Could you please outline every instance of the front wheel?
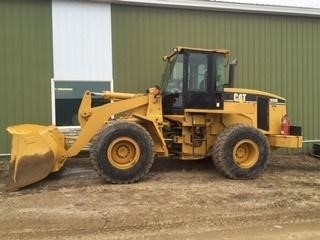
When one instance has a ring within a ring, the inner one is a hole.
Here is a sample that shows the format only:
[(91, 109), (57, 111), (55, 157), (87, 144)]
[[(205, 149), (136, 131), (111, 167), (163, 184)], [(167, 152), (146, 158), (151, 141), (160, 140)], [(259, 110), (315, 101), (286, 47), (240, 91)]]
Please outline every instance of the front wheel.
[(257, 129), (247, 125), (237, 124), (224, 129), (218, 136), (214, 147), (213, 158), (214, 163), (220, 172), (229, 178), (234, 179), (249, 179), (257, 177), (266, 167), (268, 162), (270, 149), (268, 141), (265, 135)]
[(123, 121), (116, 121), (107, 125), (93, 140), (91, 144), (90, 153), (91, 161), (99, 175), (103, 177), (107, 182), (116, 183), (130, 183), (138, 181), (146, 175), (150, 169), (154, 161), (153, 142), (149, 133), (140, 125), (136, 123)]

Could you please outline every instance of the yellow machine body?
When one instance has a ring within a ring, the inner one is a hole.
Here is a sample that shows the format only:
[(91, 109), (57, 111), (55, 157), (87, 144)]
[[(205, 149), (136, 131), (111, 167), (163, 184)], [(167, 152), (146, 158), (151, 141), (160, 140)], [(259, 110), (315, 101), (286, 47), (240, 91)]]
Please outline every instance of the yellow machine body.
[(161, 131), (161, 127), (163, 119), (161, 112), (161, 99), (157, 89), (151, 88), (149, 94), (140, 94), (120, 93), (105, 91), (99, 95), (106, 99), (112, 100), (112, 103), (92, 108), (91, 106), (93, 93), (89, 91), (85, 91), (78, 113), (78, 117), (82, 130), (73, 145), (67, 149), (65, 142), (65, 136), (54, 126), (45, 126), (30, 124), (25, 124), (7, 127), (7, 131), (12, 135), (12, 142), (10, 166), (10, 178), (6, 187), (7, 190), (15, 190), (40, 180), (46, 177), (52, 172), (60, 170), (67, 158), (76, 156), (108, 122), (112, 116), (121, 113), (125, 113), (127, 119), (130, 114), (131, 121), (142, 121), (146, 123), (146, 127), (149, 127), (152, 138), (155, 143), (155, 151), (164, 156), (168, 156), (168, 150), (163, 139)]
[[(219, 104), (215, 103), (216, 108), (184, 108), (182, 112), (178, 114), (165, 112), (163, 95), (159, 87), (153, 87), (145, 94), (120, 93), (107, 91), (100, 93), (85, 91), (78, 112), (78, 118), (81, 128), (80, 134), (72, 145), (68, 147), (65, 143), (67, 138), (54, 126), (45, 126), (26, 124), (7, 127), (8, 132), (12, 135), (12, 145), (10, 167), (10, 178), (7, 186), (7, 190), (15, 190), (41, 180), (51, 173), (60, 170), (67, 159), (77, 155), (86, 145), (91, 144), (91, 150), (92, 158), (96, 160), (95, 168), (102, 168), (97, 172), (108, 181), (114, 183), (127, 183), (139, 180), (151, 167), (153, 161), (148, 162), (148, 158), (153, 158), (153, 155), (166, 157), (173, 156), (182, 159), (200, 159), (216, 154), (219, 158), (221, 154), (221, 135), (231, 136), (234, 126), (240, 126), (240, 128), (258, 129), (257, 133), (265, 136), (268, 142), (265, 148), (273, 147), (302, 148), (302, 134), (281, 134), (281, 118), (287, 114), (285, 99), (279, 96), (264, 92), (254, 90), (229, 87), (223, 88), (223, 98)], [(255, 165), (261, 151), (261, 146), (249, 137), (240, 140), (235, 145), (234, 149), (230, 149), (237, 164), (241, 169), (247, 170)], [(184, 48), (180, 47), (163, 59), (168, 62), (177, 54), (183, 54), (187, 51), (199, 53), (227, 56), (228, 50), (209, 50)], [(148, 165), (138, 177), (126, 178), (128, 174), (125, 171), (139, 166), (140, 156)], [(92, 96), (103, 97), (111, 102), (96, 107), (92, 107)], [(150, 153), (144, 157), (145, 152), (148, 152), (148, 147), (144, 148), (140, 142), (139, 138), (134, 138), (137, 133), (147, 140), (143, 143), (149, 146)], [(107, 175), (113, 168), (117, 174), (124, 172), (123, 179)], [(131, 134), (130, 126), (137, 131)], [(105, 149), (101, 142), (108, 144)], [(230, 128), (230, 133), (224, 131)], [(121, 128), (128, 129), (121, 132)], [(261, 104), (258, 99), (263, 99)], [(263, 112), (259, 109), (263, 106)], [(116, 121), (121, 123), (115, 125)]]
[[(192, 109), (185, 109), (185, 115), (165, 115), (164, 118), (179, 122), (181, 124), (182, 132), (181, 137), (176, 137), (173, 141), (182, 145), (181, 153), (179, 154), (182, 159), (190, 159), (192, 160), (196, 158), (201, 159), (211, 155), (216, 138), (223, 129), (236, 124), (244, 124), (258, 129), (258, 121), (257, 102), (241, 100), (233, 100), (231, 101), (224, 101), (224, 110)], [(261, 132), (266, 135), (269, 141), (270, 147), (277, 148), (302, 148), (303, 139), (301, 135), (285, 135), (281, 134), (281, 118), (287, 114), (286, 109), (285, 99), (273, 94), (249, 89), (229, 88), (225, 88), (225, 93), (230, 93), (238, 97), (240, 93), (246, 95), (252, 94), (262, 96), (271, 99), (281, 99), (282, 103), (271, 100), (268, 105), (269, 119), (269, 129), (267, 130), (260, 129)], [(192, 141), (193, 137), (194, 131), (201, 131), (206, 133), (197, 140), (197, 147), (195, 147), (195, 143)]]

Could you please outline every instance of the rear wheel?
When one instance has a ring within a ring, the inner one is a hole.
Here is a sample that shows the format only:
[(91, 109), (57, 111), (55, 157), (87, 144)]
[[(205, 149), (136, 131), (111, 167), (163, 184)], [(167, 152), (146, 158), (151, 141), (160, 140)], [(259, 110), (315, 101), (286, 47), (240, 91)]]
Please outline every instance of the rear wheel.
[(243, 124), (238, 124), (227, 128), (218, 135), (215, 145), (213, 155), (213, 160), (218, 170), (227, 177), (233, 179), (248, 179), (257, 177), (265, 169), (268, 162), (269, 154), (269, 144), (265, 135), (257, 129)]
[(107, 181), (113, 183), (130, 183), (138, 181), (149, 171), (154, 161), (153, 142), (151, 137), (145, 128), (136, 123), (123, 121), (117, 121), (107, 125), (93, 140), (91, 144), (90, 153), (91, 162), (92, 162), (99, 175), (103, 177)]

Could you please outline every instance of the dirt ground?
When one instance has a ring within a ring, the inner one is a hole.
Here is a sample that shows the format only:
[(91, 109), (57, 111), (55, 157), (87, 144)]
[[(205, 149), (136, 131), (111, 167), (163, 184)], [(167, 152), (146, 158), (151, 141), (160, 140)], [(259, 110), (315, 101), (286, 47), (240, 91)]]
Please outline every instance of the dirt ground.
[[(108, 185), (96, 174), (87, 158), (70, 159), (62, 172), (52, 175), (40, 182), (17, 192), (8, 193), (0, 192), (0, 239), (151, 239), (155, 240), (160, 239), (223, 239), (258, 239), (290, 239), (320, 239), (320, 160), (306, 155), (283, 155), (273, 154), (266, 171), (258, 179), (237, 181), (224, 178), (215, 169), (211, 161), (184, 161), (158, 159), (144, 181), (135, 184), (123, 185)], [(7, 174), (7, 162), (1, 162), (0, 175), (0, 188), (3, 188)]]

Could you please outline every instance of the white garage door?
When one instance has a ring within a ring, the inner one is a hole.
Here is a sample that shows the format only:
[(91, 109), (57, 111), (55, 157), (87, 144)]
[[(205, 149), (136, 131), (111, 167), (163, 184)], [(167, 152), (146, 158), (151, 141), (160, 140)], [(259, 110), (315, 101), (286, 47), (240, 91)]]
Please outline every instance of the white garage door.
[(106, 90), (112, 90), (113, 86), (111, 29), (111, 8), (110, 4), (98, 2), (80, 1), (53, 0), (52, 5), (53, 45), (54, 76), (52, 80), (52, 118), (53, 124), (60, 126), (70, 126), (77, 125), (75, 117), (84, 89), (99, 91)]

